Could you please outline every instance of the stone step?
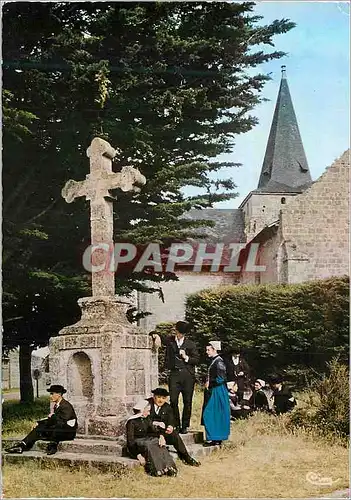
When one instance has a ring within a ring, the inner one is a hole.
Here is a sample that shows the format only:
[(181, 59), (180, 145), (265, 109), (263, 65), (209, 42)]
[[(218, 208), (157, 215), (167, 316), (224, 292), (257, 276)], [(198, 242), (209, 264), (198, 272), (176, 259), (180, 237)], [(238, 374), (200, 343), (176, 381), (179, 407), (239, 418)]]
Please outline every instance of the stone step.
[[(63, 441), (59, 443), (58, 451), (73, 453), (85, 453), (103, 455), (126, 456), (125, 443), (125, 439), (123, 436), (116, 438), (96, 436), (77, 435), (73, 441)], [(203, 432), (199, 431), (195, 431), (185, 434), (181, 434), (182, 439), (187, 448), (191, 447), (195, 444), (199, 444), (203, 442)], [(36, 451), (45, 451), (47, 446), (47, 441), (37, 441), (31, 450)], [(14, 438), (3, 439), (3, 448), (6, 448), (15, 442), (21, 441), (20, 439)]]
[[(201, 458), (207, 456), (212, 453), (212, 452), (220, 449), (220, 446), (217, 445), (208, 447), (203, 447), (202, 444), (191, 444), (193, 445), (187, 446), (187, 449), (191, 457), (201, 461)], [(168, 449), (170, 453), (175, 461), (178, 457), (177, 453), (173, 446), (168, 446)]]
[(82, 467), (96, 469), (102, 472), (114, 472), (120, 475), (125, 473), (132, 468), (139, 467), (139, 461), (125, 457), (117, 457), (109, 455), (96, 455), (88, 453), (72, 453), (60, 451), (53, 455), (48, 455), (44, 452), (31, 450), (22, 454), (13, 454), (3, 453), (3, 463), (16, 464), (21, 464), (30, 462), (34, 462), (40, 467), (54, 467), (59, 466), (79, 469)]
[[(32, 462), (36, 463), (40, 467), (45, 467), (58, 466), (74, 468), (80, 468), (80, 467), (97, 469), (103, 472), (114, 472), (120, 475), (133, 468), (140, 466), (137, 460), (126, 457), (109, 454), (100, 454), (76, 452), (60, 451), (53, 455), (46, 455), (45, 451), (33, 450), (20, 454), (16, 454), (2, 453), (3, 463), (18, 464)], [(194, 458), (199, 459), (211, 453), (220, 446), (204, 447), (200, 444), (194, 444), (188, 447), (189, 454)], [(178, 457), (173, 447), (169, 447), (170, 452), (175, 461)]]
[[(107, 455), (122, 456), (123, 446), (115, 441), (100, 440), (82, 439), (76, 439), (72, 441), (64, 441), (59, 443), (58, 450), (63, 452), (76, 453), (80, 453), (96, 455)], [(44, 441), (39, 441), (34, 445), (33, 450), (45, 451), (48, 443)]]
[[(204, 435), (203, 431), (198, 431), (192, 430), (185, 434), (180, 434), (184, 443), (187, 445), (194, 443), (202, 443), (204, 440)], [(99, 441), (103, 441), (118, 442), (124, 444), (125, 440), (123, 436), (116, 437), (96, 435), (89, 435), (77, 434), (75, 440), (80, 439), (86, 440), (87, 439), (91, 439)]]

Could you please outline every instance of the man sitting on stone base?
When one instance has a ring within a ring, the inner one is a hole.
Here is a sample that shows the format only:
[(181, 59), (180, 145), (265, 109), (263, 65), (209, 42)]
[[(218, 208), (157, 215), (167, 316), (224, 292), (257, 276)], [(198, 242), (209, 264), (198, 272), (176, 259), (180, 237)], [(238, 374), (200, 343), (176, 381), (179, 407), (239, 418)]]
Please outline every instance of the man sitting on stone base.
[(148, 399), (151, 406), (150, 415), (152, 422), (159, 422), (165, 430), (165, 434), (164, 434), (167, 445), (173, 445), (177, 452), (179, 457), (185, 464), (193, 466), (201, 466), (200, 462), (191, 457), (185, 446), (184, 442), (175, 428), (175, 424), (173, 410), (169, 403), (166, 402), (169, 392), (163, 388), (157, 388), (152, 391), (153, 397)]
[(72, 405), (61, 396), (67, 392), (62, 385), (53, 385), (47, 390), (50, 394), (50, 400), (54, 403), (53, 412), (45, 419), (39, 420), (37, 424), (27, 436), (19, 443), (6, 450), (9, 453), (22, 453), (31, 449), (37, 440), (46, 440), (50, 441), (47, 450), (47, 455), (52, 455), (56, 453), (60, 441), (72, 440), (75, 438), (77, 429), (77, 417)]

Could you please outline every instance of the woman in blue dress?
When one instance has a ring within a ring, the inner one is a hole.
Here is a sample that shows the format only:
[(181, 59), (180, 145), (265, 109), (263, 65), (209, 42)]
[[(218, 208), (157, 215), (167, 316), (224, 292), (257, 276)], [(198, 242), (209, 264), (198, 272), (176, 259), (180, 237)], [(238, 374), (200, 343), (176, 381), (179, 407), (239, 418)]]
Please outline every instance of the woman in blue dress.
[(208, 370), (207, 381), (205, 385), (204, 402), (202, 412), (202, 425), (204, 425), (206, 434), (206, 441), (203, 446), (221, 445), (222, 441), (228, 439), (230, 432), (230, 407), (226, 382), (226, 368), (223, 360), (218, 353), (222, 347), (220, 341), (210, 341), (206, 348), (206, 353), (211, 361)]

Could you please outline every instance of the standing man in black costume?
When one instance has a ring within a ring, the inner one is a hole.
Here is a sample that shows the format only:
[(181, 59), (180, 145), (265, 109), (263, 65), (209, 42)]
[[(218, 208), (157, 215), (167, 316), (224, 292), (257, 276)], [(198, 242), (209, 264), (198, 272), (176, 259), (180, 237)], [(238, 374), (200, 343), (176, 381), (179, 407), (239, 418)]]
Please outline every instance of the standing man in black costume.
[[(190, 425), (192, 406), (192, 401), (195, 383), (195, 366), (199, 361), (199, 355), (198, 350), (195, 344), (192, 340), (186, 338), (185, 336), (190, 330), (190, 324), (184, 321), (177, 321), (175, 328), (176, 332), (174, 337), (172, 336), (168, 341), (166, 347), (165, 363), (166, 368), (170, 370), (169, 381), (168, 381), (170, 396), (170, 401), (174, 415), (176, 428), (182, 433), (187, 433)], [(180, 422), (179, 408), (178, 405), (180, 392), (182, 395), (184, 408), (183, 406), (182, 422)]]

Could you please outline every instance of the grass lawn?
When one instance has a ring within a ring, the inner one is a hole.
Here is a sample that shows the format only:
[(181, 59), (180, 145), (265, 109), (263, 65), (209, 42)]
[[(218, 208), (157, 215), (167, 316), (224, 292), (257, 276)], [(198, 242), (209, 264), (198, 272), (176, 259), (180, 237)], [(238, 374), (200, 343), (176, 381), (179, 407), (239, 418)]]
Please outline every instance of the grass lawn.
[[(115, 497), (164, 498), (195, 497), (199, 498), (220, 497), (263, 498), (284, 498), (315, 497), (326, 495), (330, 492), (348, 487), (348, 449), (339, 442), (316, 436), (302, 428), (292, 431), (287, 428), (286, 417), (275, 417), (267, 415), (255, 415), (249, 419), (232, 423), (230, 439), (224, 448), (208, 457), (202, 459), (202, 467), (194, 468), (179, 464), (179, 473), (177, 478), (154, 478), (146, 476), (142, 468), (131, 471), (124, 477), (119, 478), (110, 473), (93, 472), (85, 470), (75, 471), (60, 468), (39, 470), (33, 465), (3, 465), (3, 494), (5, 498), (52, 497), (65, 497), (106, 498)], [(4, 403), (4, 431), (6, 435), (23, 435), (18, 431), (32, 427), (28, 419), (18, 418), (16, 423), (16, 410), (9, 404)], [(202, 401), (202, 394), (197, 392), (194, 402), (193, 428), (198, 430)], [(313, 484), (308, 480), (313, 474), (328, 478), (334, 483), (325, 486)], [(35, 407), (36, 416), (41, 416), (47, 412), (48, 398), (42, 398)], [(13, 424), (16, 432), (11, 430)]]

